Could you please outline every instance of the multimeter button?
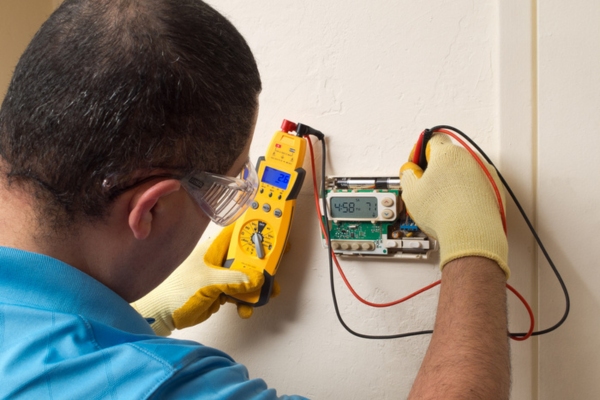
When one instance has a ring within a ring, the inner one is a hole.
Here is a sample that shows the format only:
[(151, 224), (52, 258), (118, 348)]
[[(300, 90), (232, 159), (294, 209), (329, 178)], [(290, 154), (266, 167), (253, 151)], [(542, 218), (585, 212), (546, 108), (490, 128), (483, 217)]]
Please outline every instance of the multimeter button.
[(271, 206), (268, 204), (264, 204), (262, 207), (263, 211), (268, 212), (271, 210)]
[(259, 206), (258, 202), (254, 201), (251, 203), (251, 207), (254, 209), (257, 209)]
[(264, 191), (264, 188), (261, 188), (260, 191), (261, 195)]
[(392, 219), (394, 216), (394, 212), (391, 210), (383, 210), (382, 213), (382, 217), (386, 219)]
[(352, 249), (354, 250), (358, 250), (360, 249), (360, 245), (357, 243), (353, 243), (351, 246)]
[(281, 200), (282, 196), (281, 193), (278, 197), (278, 200)]
[(394, 204), (394, 200), (392, 198), (388, 197), (381, 199), (381, 204), (385, 207), (390, 207)]
[(279, 209), (275, 209), (274, 212), (274, 216), (278, 218), (282, 216), (282, 211)]
[(268, 197), (272, 197), (273, 193), (271, 191), (268, 196)]
[(349, 244), (345, 243), (342, 243), (341, 246), (342, 250), (348, 250), (350, 248)]

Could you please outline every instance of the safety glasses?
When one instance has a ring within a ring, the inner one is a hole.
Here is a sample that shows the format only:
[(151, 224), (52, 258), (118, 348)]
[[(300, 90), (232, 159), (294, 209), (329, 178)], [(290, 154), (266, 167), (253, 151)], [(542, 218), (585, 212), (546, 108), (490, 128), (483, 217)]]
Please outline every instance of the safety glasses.
[(237, 178), (205, 172), (200, 172), (183, 177), (172, 174), (151, 175), (132, 184), (119, 188), (117, 184), (119, 175), (115, 174), (108, 176), (102, 183), (102, 188), (112, 200), (124, 192), (151, 180), (161, 178), (172, 178), (180, 180), (184, 188), (203, 211), (215, 223), (222, 226), (226, 226), (238, 219), (254, 200), (258, 186), (258, 178), (254, 167), (248, 158)]
[(254, 200), (258, 186), (258, 179), (255, 169), (250, 160), (248, 159), (238, 177), (232, 177), (204, 172), (200, 172), (190, 176), (181, 179), (182, 184), (185, 189), (212, 221), (221, 226), (226, 226), (230, 224), (240, 217), (243, 213)]

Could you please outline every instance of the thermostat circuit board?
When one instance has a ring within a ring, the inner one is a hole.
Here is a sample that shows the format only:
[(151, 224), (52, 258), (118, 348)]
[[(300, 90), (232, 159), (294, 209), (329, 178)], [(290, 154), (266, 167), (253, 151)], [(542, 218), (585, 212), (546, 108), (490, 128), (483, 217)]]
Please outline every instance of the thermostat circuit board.
[[(399, 177), (326, 177), (326, 198), (320, 201), (326, 203), (326, 207), (320, 207), (327, 210), (328, 226), (332, 249), (336, 255), (344, 257), (375, 257), (427, 259), (430, 253), (437, 250), (437, 241), (429, 237), (417, 227), (406, 212), (401, 197), (401, 186)], [(326, 239), (323, 238), (324, 247), (327, 247)]]

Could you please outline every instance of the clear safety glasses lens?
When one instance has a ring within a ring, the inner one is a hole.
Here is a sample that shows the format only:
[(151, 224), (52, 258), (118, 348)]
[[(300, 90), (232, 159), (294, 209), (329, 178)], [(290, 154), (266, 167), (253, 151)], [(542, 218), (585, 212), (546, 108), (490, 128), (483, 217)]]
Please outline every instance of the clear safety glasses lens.
[(182, 180), (182, 184), (188, 192), (206, 214), (217, 224), (223, 226), (227, 226), (236, 220), (244, 212), (254, 199), (258, 188), (258, 180), (255, 169), (249, 159), (244, 166), (238, 177), (231, 177), (204, 172), (199, 173)]

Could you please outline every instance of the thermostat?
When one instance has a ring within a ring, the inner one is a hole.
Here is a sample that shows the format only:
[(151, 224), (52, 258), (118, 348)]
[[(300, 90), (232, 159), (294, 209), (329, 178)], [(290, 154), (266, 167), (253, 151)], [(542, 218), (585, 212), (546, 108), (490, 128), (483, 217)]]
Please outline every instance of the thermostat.
[[(437, 241), (427, 236), (410, 218), (406, 212), (401, 197), (401, 183), (399, 177), (326, 177), (326, 192), (325, 203), (327, 212), (332, 249), (337, 255), (352, 257), (376, 257), (427, 258), (431, 252), (437, 250)], [(322, 242), (327, 245), (325, 238)]]

